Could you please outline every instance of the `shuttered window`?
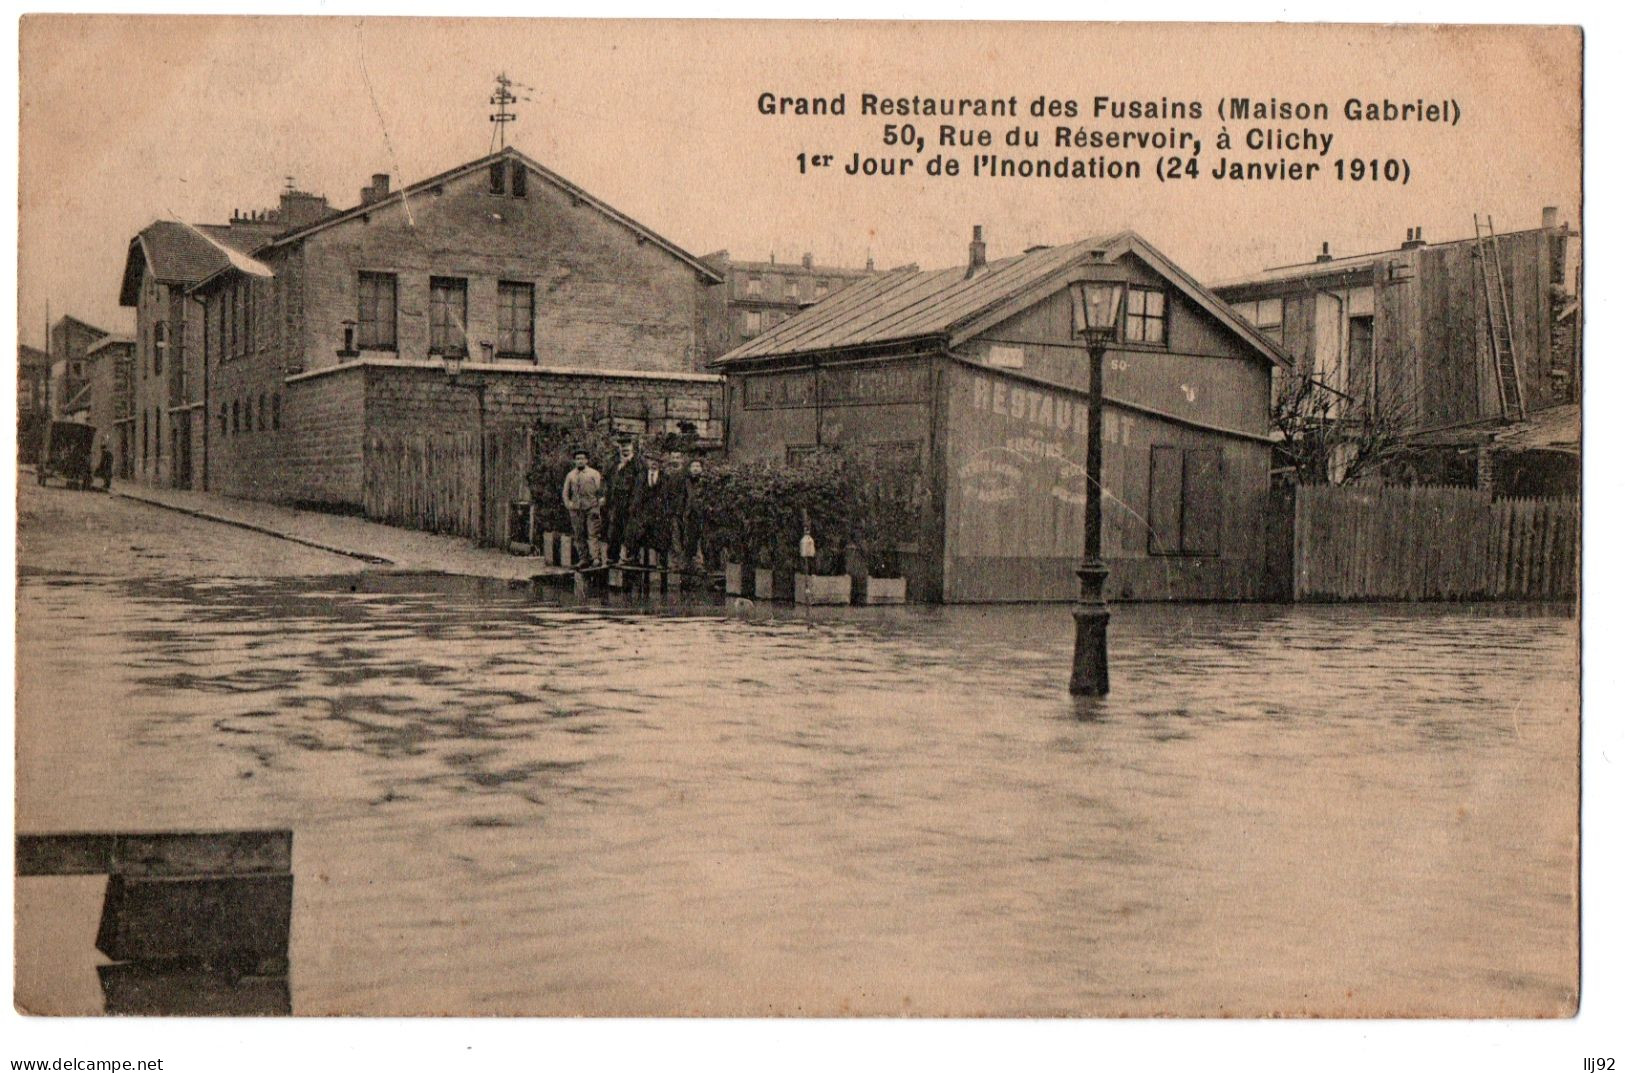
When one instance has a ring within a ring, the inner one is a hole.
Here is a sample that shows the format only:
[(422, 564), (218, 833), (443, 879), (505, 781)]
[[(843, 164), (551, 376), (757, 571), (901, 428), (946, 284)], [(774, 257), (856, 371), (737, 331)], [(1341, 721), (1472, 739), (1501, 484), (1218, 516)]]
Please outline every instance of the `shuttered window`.
[(1155, 555), (1215, 556), (1220, 553), (1220, 529), (1222, 522), (1222, 456), (1218, 448), (1184, 448), (1169, 446), (1152, 446), (1151, 454), (1148, 523), (1148, 553)]
[(465, 279), (436, 277), (431, 279), (430, 310), (430, 354), (466, 355), (467, 285)]
[(534, 357), (534, 287), (529, 283), (500, 282), (498, 310), (498, 356), (528, 358)]
[(363, 349), (394, 350), (396, 346), (396, 278), (393, 274), (361, 272), (358, 277), (359, 289), (359, 304), (357, 322), (357, 345)]

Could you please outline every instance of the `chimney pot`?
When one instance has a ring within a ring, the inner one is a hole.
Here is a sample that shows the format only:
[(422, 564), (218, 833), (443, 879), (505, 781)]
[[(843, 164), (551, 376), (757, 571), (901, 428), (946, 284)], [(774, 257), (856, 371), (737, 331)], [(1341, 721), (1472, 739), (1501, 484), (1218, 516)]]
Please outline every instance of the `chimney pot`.
[(813, 256), (810, 252), (806, 252), (803, 256), (802, 261), (803, 267), (810, 270), (813, 266)]
[(974, 225), (972, 240), (969, 245), (969, 262), (965, 277), (969, 279), (986, 268), (986, 246), (984, 240), (983, 225)]
[(1320, 253), (1316, 256), (1316, 262), (1327, 262), (1333, 260), (1329, 246), (1329, 242), (1323, 242)]
[(1542, 208), (1542, 228), (1547, 230), (1556, 229), (1558, 226), (1558, 208), (1555, 206), (1547, 206)]

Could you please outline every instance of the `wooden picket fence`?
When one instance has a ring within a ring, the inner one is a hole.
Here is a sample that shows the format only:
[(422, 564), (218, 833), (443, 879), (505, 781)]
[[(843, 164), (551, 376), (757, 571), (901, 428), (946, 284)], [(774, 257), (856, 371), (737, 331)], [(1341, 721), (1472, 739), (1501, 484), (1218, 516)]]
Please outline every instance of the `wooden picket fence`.
[[(506, 545), (510, 502), (528, 496), (525, 474), (530, 460), (530, 433), (524, 429), (498, 429), (482, 435), (464, 432), (386, 432), (369, 435), (364, 460), (363, 505), (367, 518), (408, 528), (467, 537), (489, 544)], [(481, 497), (482, 471), (486, 493)]]
[(1364, 600), (1571, 599), (1576, 595), (1579, 565), (1579, 509), (1575, 499), (1493, 499), (1486, 491), (1449, 487), (1376, 488), (1339, 486), (1299, 487), (1294, 507), (1293, 594), (1297, 600)]

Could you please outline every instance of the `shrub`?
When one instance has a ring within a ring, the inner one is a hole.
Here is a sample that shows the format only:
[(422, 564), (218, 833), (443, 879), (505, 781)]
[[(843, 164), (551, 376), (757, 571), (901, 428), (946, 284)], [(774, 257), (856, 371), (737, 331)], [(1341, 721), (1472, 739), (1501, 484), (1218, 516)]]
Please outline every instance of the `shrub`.
[(800, 566), (799, 547), (804, 527), (810, 525), (818, 550), (815, 570), (828, 573), (846, 569), (845, 552), (850, 545), (860, 550), (877, 576), (890, 576), (897, 568), (897, 548), (917, 540), (924, 491), (918, 460), (913, 454), (903, 457), (887, 448), (855, 448), (847, 450), (822, 449), (790, 463), (771, 461), (728, 462), (708, 468), (701, 482), (702, 510), (707, 531), (730, 560), (785, 570)]

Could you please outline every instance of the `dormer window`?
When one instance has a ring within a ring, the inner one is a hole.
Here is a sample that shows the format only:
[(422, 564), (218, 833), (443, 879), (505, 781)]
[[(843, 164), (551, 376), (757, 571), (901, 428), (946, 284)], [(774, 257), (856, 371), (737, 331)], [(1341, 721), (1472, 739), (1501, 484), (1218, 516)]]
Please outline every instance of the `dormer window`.
[(503, 195), (506, 191), (506, 161), (497, 161), (490, 165), (489, 171), (490, 183), (490, 193), (494, 195)]
[(527, 185), (528, 175), (524, 164), (518, 161), (513, 161), (510, 188), (513, 196), (517, 198), (523, 198), (527, 196)]

